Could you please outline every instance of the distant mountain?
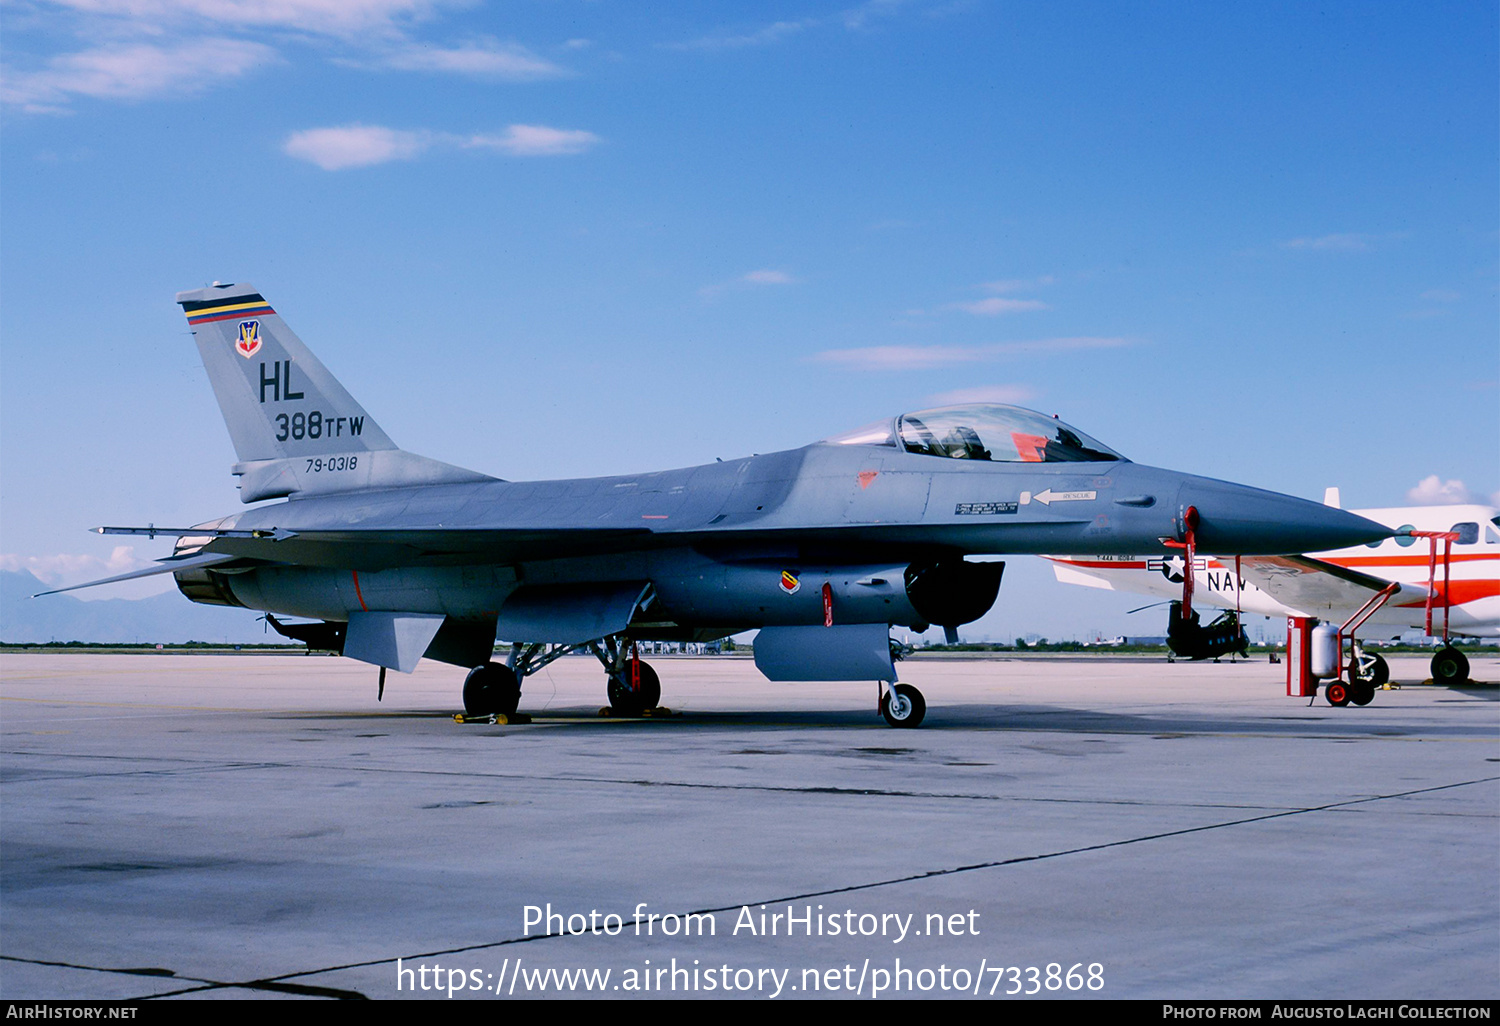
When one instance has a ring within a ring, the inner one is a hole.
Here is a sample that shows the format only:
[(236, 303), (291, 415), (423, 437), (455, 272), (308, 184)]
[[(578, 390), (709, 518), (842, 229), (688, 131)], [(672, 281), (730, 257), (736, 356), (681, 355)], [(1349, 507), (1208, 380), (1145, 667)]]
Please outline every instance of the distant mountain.
[(175, 591), (143, 599), (109, 599), (85, 602), (68, 593), (33, 599), (28, 597), (49, 587), (29, 572), (0, 571), (0, 642), (24, 643), (77, 641), (107, 643), (177, 643), (191, 641), (234, 643), (260, 643), (285, 641), (273, 632), (267, 636), (257, 612), (245, 609), (194, 604)]

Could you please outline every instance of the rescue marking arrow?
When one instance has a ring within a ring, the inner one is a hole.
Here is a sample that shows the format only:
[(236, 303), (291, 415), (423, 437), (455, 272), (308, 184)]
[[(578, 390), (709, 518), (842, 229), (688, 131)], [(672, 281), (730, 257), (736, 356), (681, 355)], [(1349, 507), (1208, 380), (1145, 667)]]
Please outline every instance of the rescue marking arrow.
[(1049, 488), (1031, 497), (1035, 501), (1049, 506), (1052, 502), (1096, 500), (1097, 492), (1093, 490), (1087, 490), (1054, 492)]

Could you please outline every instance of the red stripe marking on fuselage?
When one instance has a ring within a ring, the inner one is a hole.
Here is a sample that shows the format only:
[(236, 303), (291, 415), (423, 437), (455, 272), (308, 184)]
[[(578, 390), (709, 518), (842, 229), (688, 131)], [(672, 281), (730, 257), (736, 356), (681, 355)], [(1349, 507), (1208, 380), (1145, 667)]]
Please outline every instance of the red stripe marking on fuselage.
[(362, 594), (357, 571), (351, 571), (353, 577), (353, 581), (360, 606), (363, 611), (369, 611)]
[(1102, 561), (1058, 558), (1054, 557), (1046, 557), (1054, 562), (1079, 567), (1085, 567), (1103, 569), (1147, 569), (1147, 564), (1143, 561), (1128, 562), (1124, 561)]
[[(1459, 606), (1479, 599), (1500, 595), (1500, 580), (1457, 580), (1451, 582), (1448, 590), (1452, 606)], [(1450, 604), (1445, 598), (1445, 590), (1442, 582), (1438, 581), (1434, 587), (1433, 600), (1435, 606)], [(1420, 599), (1415, 601), (1397, 604), (1402, 608), (1413, 608), (1426, 606), (1426, 599)]]
[[(1430, 559), (1429, 554), (1397, 555), (1393, 554), (1384, 556), (1363, 556), (1319, 557), (1330, 563), (1346, 567), (1417, 566), (1427, 566)], [(1465, 553), (1453, 552), (1450, 557), (1450, 563), (1492, 560), (1500, 560), (1500, 552), (1492, 553)], [(1441, 548), (1436, 559), (1440, 566), (1443, 560)]]

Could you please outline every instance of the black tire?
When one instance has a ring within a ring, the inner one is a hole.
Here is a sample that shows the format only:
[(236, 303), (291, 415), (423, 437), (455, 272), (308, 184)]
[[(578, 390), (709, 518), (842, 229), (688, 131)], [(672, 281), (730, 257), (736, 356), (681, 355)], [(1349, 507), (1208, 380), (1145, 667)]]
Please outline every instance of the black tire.
[(1351, 697), (1348, 685), (1340, 681), (1334, 681), (1327, 684), (1325, 688), (1325, 697), (1329, 704), (1338, 707), (1344, 707), (1348, 705)]
[(1459, 650), (1450, 646), (1439, 650), (1434, 656), (1431, 662), (1431, 670), (1434, 683), (1445, 685), (1459, 685), (1468, 682), (1470, 666), (1466, 656)]
[(1352, 681), (1348, 687), (1349, 699), (1355, 706), (1365, 706), (1373, 700), (1375, 693), (1375, 685), (1362, 681)]
[[(912, 728), (919, 726), (925, 717), (925, 700), (919, 690), (911, 685), (898, 683), (894, 685), (882, 695), (880, 705), (881, 714), (890, 726)], [(895, 700), (891, 700), (894, 692)]]
[(1376, 654), (1371, 657), (1373, 661), (1365, 673), (1360, 673), (1360, 665), (1358, 659), (1351, 659), (1348, 670), (1351, 683), (1368, 684), (1372, 690), (1382, 686), (1389, 681), (1389, 666), (1382, 656)]
[(472, 670), (466, 679), (463, 690), (464, 707), (467, 715), (474, 716), (501, 714), (509, 716), (516, 712), (521, 694), (520, 685), (513, 670), (505, 665), (493, 662)]
[(660, 704), (661, 689), (658, 674), (648, 663), (641, 661), (639, 665), (639, 690), (631, 689), (632, 674), (628, 662), (622, 673), (610, 675), (607, 682), (607, 695), (611, 709), (620, 716), (639, 716), (647, 709), (655, 708)]

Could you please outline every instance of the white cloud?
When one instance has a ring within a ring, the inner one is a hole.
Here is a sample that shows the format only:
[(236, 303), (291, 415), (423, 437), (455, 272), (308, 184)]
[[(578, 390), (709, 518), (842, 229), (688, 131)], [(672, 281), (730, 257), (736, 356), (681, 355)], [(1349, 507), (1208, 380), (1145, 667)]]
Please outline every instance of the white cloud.
[(967, 346), (883, 346), (825, 351), (808, 358), (813, 362), (834, 364), (862, 370), (920, 370), (969, 363), (986, 362), (1021, 354), (1045, 354), (1088, 349), (1113, 348), (1128, 345), (1128, 340), (1117, 337), (1062, 337), (1056, 338)]
[(940, 405), (951, 405), (975, 403), (992, 403), (1013, 404), (1024, 403), (1036, 398), (1037, 393), (1029, 387), (1021, 385), (988, 385), (953, 390), (929, 396), (930, 401)]
[(223, 38), (209, 38), (163, 46), (144, 43), (114, 44), (52, 58), (45, 69), (27, 72), (7, 71), (0, 93), (0, 101), (34, 112), (56, 112), (74, 96), (132, 100), (168, 95), (186, 95), (223, 80), (237, 78), (256, 67), (275, 60), (275, 51), (259, 43)]
[(341, 37), (397, 32), (400, 25), (428, 18), (440, 4), (434, 0), (53, 0), (57, 4), (87, 14), (136, 22), (142, 27), (160, 27), (163, 23), (201, 21), (241, 27), (281, 28)]
[(818, 25), (819, 19), (802, 19), (794, 21), (780, 21), (747, 33), (704, 37), (686, 42), (663, 44), (664, 48), (689, 51), (712, 51), (769, 45)]
[(980, 288), (993, 293), (1005, 294), (1045, 287), (1055, 283), (1055, 277), (1047, 275), (1026, 279), (1005, 279), (981, 283)]
[(1432, 301), (1443, 302), (1453, 302), (1457, 301), (1461, 298), (1461, 294), (1456, 291), (1448, 289), (1434, 289), (1425, 291), (1421, 293), (1420, 298)]
[(414, 43), (387, 53), (377, 61), (379, 66), (398, 70), (425, 71), (516, 81), (528, 81), (565, 76), (570, 73), (566, 69), (537, 55), (517, 44), (504, 44), (490, 40), (448, 48)]
[(1454, 479), (1443, 481), (1435, 474), (1423, 479), (1418, 485), (1407, 492), (1407, 500), (1418, 505), (1440, 505), (1469, 503), (1475, 501), (1475, 497), (1460, 480)]
[(311, 162), (328, 171), (367, 166), (413, 158), (428, 146), (430, 140), (424, 133), (396, 130), (385, 127), (354, 124), (340, 127), (311, 129), (292, 133), (283, 146), (284, 152), (293, 157)]
[(54, 587), (75, 585), (93, 579), (113, 576), (153, 565), (152, 561), (135, 556), (133, 546), (115, 546), (107, 559), (94, 555), (64, 553), (44, 556), (24, 556), (10, 553), (0, 554), (0, 570), (15, 572), (28, 571), (47, 584)]
[(1000, 353), (1008, 355), (1018, 354), (1059, 352), (1123, 347), (1131, 344), (1128, 339), (1121, 337), (1076, 336), (1072, 337), (1060, 337), (995, 344), (994, 348)]
[(1306, 237), (1294, 239), (1282, 243), (1283, 248), (1324, 251), (1362, 252), (1370, 249), (1376, 236), (1360, 233), (1337, 233), (1316, 237)]
[(907, 370), (928, 369), (956, 364), (982, 361), (991, 358), (990, 354), (977, 347), (945, 346), (877, 346), (851, 349), (830, 350), (819, 353), (811, 358), (814, 362), (837, 364), (863, 370)]
[(453, 46), (425, 45), (410, 38), (412, 28), (448, 7), (468, 6), (469, 0), (33, 0), (44, 18), (86, 41), (118, 40), (111, 44), (30, 62), (34, 66), (16, 71), (17, 53), (9, 51), (0, 102), (32, 112), (64, 113), (68, 101), (77, 96), (136, 99), (184, 93), (234, 78), (276, 57), (278, 48), (290, 41), (324, 45), (333, 38), (357, 55), (332, 59), (345, 66), (450, 74), (513, 81), (528, 81), (566, 76), (570, 71), (520, 45), (483, 38)]
[(593, 133), (581, 130), (564, 130), (544, 126), (512, 124), (503, 135), (472, 135), (462, 144), (471, 148), (490, 148), (500, 150), (514, 156), (547, 156), (579, 154), (600, 142), (600, 138)]
[(581, 153), (599, 141), (599, 137), (587, 131), (553, 129), (543, 126), (511, 125), (504, 134), (472, 134), (467, 136), (422, 130), (402, 130), (376, 125), (353, 124), (345, 126), (311, 129), (292, 133), (283, 144), (283, 152), (295, 158), (305, 160), (330, 171), (369, 166), (413, 158), (435, 146), (497, 150), (513, 156), (551, 156)]
[(865, 2), (843, 12), (840, 20), (847, 29), (854, 30), (863, 28), (874, 18), (892, 15), (908, 1), (906, 0), (865, 0)]
[(1040, 301), (992, 297), (986, 299), (970, 302), (949, 304), (947, 308), (962, 310), (978, 316), (994, 316), (1002, 314), (1048, 309), (1048, 305)]
[(742, 276), (742, 280), (748, 283), (759, 284), (792, 284), (795, 280), (789, 274), (778, 270), (764, 269), (751, 271)]
[(828, 26), (841, 27), (851, 32), (865, 29), (878, 18), (891, 16), (907, 4), (908, 0), (867, 0), (830, 17), (814, 17), (773, 22), (757, 29), (736, 33), (726, 33), (707, 36), (684, 42), (659, 44), (664, 48), (687, 51), (711, 51), (771, 45), (804, 31)]
[(756, 269), (729, 281), (705, 286), (698, 290), (700, 295), (706, 298), (717, 296), (728, 290), (751, 286), (796, 284), (797, 280), (787, 272), (774, 269)]

